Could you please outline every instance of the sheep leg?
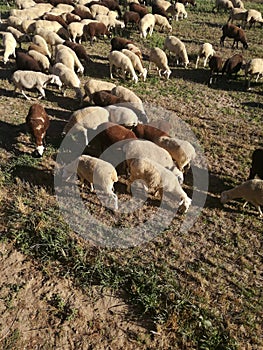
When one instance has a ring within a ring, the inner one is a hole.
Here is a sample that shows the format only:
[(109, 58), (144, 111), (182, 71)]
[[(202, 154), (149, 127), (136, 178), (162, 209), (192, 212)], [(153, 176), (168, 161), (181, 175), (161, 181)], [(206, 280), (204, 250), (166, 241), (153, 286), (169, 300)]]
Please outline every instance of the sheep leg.
[(113, 76), (112, 72), (113, 66), (114, 65), (110, 64), (110, 79), (114, 79)]
[(198, 54), (196, 62), (195, 67), (197, 70), (199, 60), (200, 58)]
[(39, 96), (38, 99), (45, 98), (45, 91), (43, 87), (37, 87), (37, 88), (41, 94), (40, 98)]
[(24, 97), (28, 100), (31, 100), (31, 98), (26, 95), (23, 89), (21, 89), (21, 92)]
[(263, 217), (263, 212), (262, 214), (261, 207), (259, 206), (257, 206), (257, 208), (259, 212), (260, 216), (259, 214), (259, 217)]

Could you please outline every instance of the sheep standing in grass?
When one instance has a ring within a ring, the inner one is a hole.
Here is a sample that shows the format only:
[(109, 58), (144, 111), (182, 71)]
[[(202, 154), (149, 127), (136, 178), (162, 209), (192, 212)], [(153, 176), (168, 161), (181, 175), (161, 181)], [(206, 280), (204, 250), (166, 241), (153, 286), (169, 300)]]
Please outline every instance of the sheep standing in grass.
[(170, 32), (172, 31), (172, 27), (168, 21), (169, 20), (165, 17), (161, 15), (157, 14), (153, 15), (155, 16), (155, 25), (160, 26), (160, 31)]
[(143, 17), (142, 17), (139, 23), (139, 27), (140, 35), (142, 38), (146, 38), (148, 33), (150, 37), (151, 36), (152, 36), (153, 31), (155, 24), (155, 16), (152, 14), (147, 14)]
[(224, 64), (222, 70), (222, 76), (226, 73), (228, 79), (230, 79), (233, 73), (234, 74), (235, 74), (237, 78), (237, 74), (240, 70), (243, 64), (244, 60), (242, 55), (240, 54), (234, 54), (234, 55), (227, 59)]
[(28, 71), (24, 71), (19, 70), (15, 71), (12, 77), (12, 80), (15, 86), (14, 93), (18, 88), (27, 100), (31, 99), (25, 94), (24, 89), (31, 89), (36, 88), (41, 94), (39, 98), (45, 98), (45, 90), (44, 90), (48, 83), (49, 84), (56, 84), (60, 89), (62, 85), (62, 83), (59, 78), (55, 75), (51, 74), (52, 75), (47, 75), (41, 72)]
[(245, 24), (247, 16), (247, 11), (246, 9), (238, 8), (234, 8), (230, 10), (230, 16), (229, 14), (228, 24), (229, 22), (233, 23), (234, 20), (238, 21), (242, 21), (242, 26), (245, 27)]
[(178, 18), (186, 19), (187, 17), (187, 12), (186, 12), (184, 4), (178, 2), (174, 5), (175, 13), (175, 20), (177, 21), (180, 19)]
[(41, 68), (42, 72), (50, 72), (51, 66), (49, 59), (46, 56), (39, 52), (35, 50), (30, 50), (28, 51), (28, 55), (29, 55), (38, 62)]
[(211, 44), (209, 43), (206, 43), (202, 44), (199, 50), (199, 51), (196, 62), (195, 67), (196, 68), (198, 67), (198, 63), (200, 58), (204, 57), (204, 62), (203, 66), (206, 67), (207, 61), (211, 56), (215, 55), (215, 52)]
[(33, 104), (30, 108), (28, 113), (26, 117), (26, 124), (31, 134), (34, 138), (36, 143), (36, 153), (38, 156), (42, 156), (44, 151), (44, 140), (48, 127), (49, 129), (50, 122), (48, 114), (46, 112), (45, 108), (39, 104)]
[[(254, 76), (256, 75), (256, 82), (261, 78), (263, 77), (263, 59), (261, 58), (255, 58), (250, 60), (246, 63), (245, 70), (246, 85), (248, 90), (250, 89), (250, 84), (253, 77)], [(247, 77), (250, 75), (250, 78)]]
[(164, 51), (167, 50), (174, 53), (176, 58), (177, 58), (177, 63), (178, 65), (180, 60), (181, 61), (185, 68), (186, 68), (189, 63), (189, 61), (185, 45), (180, 39), (174, 36), (167, 36), (164, 43)]
[(253, 9), (249, 9), (246, 14), (246, 24), (249, 24), (249, 28), (251, 28), (253, 24), (255, 25), (256, 22), (260, 23), (261, 25), (263, 24), (263, 20), (262, 15), (259, 11)]
[(210, 74), (208, 82), (209, 87), (210, 86), (217, 81), (219, 74), (222, 71), (223, 63), (222, 57), (218, 56), (214, 55), (216, 56), (212, 56), (209, 61)]
[(121, 52), (125, 54), (128, 58), (129, 57), (132, 63), (135, 70), (139, 72), (139, 76), (142, 76), (144, 82), (146, 80), (147, 74), (147, 69), (143, 67), (142, 63), (139, 57), (134, 53), (130, 50), (126, 49), (123, 49)]
[(3, 35), (3, 42), (4, 50), (3, 61), (5, 65), (8, 61), (10, 56), (14, 56), (12, 57), (16, 58), (16, 47), (17, 43), (13, 34), (9, 32), (5, 32)]
[(32, 57), (28, 54), (20, 51), (16, 51), (16, 65), (17, 69), (21, 70), (25, 70), (32, 71), (41, 72), (42, 70), (40, 64)]
[(235, 42), (236, 44), (236, 48), (238, 48), (238, 44), (239, 40), (243, 45), (244, 50), (245, 49), (249, 48), (248, 47), (247, 41), (245, 33), (243, 29), (238, 27), (235, 25), (227, 23), (222, 28), (223, 35), (221, 36), (220, 41), (221, 46), (224, 46), (224, 41), (226, 37), (232, 38), (234, 39), (232, 47), (233, 49), (235, 46)]
[(258, 209), (261, 218), (263, 215), (260, 206), (263, 205), (263, 180), (257, 179), (251, 179), (253, 180), (249, 180), (234, 188), (226, 191), (221, 192), (221, 203), (225, 204), (226, 203), (231, 200), (237, 198), (242, 198), (246, 200), (245, 204), (243, 206), (244, 208), (247, 203), (248, 202), (252, 204)]
[(89, 78), (84, 85), (84, 88), (85, 94), (83, 98), (83, 99), (87, 99), (90, 101), (92, 101), (92, 96), (95, 92), (105, 90), (111, 91), (112, 89), (116, 87), (116, 84), (109, 82), (101, 80), (90, 78)]
[(111, 33), (108, 29), (103, 23), (97, 22), (90, 22), (90, 23), (84, 26), (83, 29), (83, 34), (86, 39), (87, 39), (87, 35), (90, 39), (90, 44), (93, 45), (94, 39), (94, 38), (102, 35), (105, 39), (105, 35), (106, 36), (110, 38), (111, 37)]
[(56, 53), (55, 62), (58, 63), (58, 62), (62, 63), (74, 71), (75, 67), (77, 71), (77, 73), (83, 74), (84, 72), (84, 68), (77, 56), (75, 52), (67, 46), (63, 45), (57, 45), (56, 49)]
[(129, 57), (128, 57), (123, 53), (119, 51), (111, 51), (108, 57), (109, 58), (110, 70), (110, 78), (113, 79), (113, 77), (112, 73), (113, 67), (120, 68), (122, 72), (123, 78), (124, 80), (126, 76), (126, 74), (130, 74), (132, 78), (132, 79), (136, 84), (138, 81), (138, 77), (135, 72), (133, 65)]
[(48, 45), (45, 39), (40, 35), (37, 34), (33, 36), (32, 41), (34, 44), (39, 46), (44, 50), (45, 54), (46, 55), (50, 58), (51, 58), (51, 54), (49, 50)]
[(263, 149), (261, 148), (262, 149), (257, 149), (253, 152), (252, 157), (252, 162), (250, 170), (250, 172), (248, 180), (253, 179), (257, 176), (262, 180), (263, 180)]
[(178, 179), (175, 174), (158, 163), (153, 161), (152, 159), (144, 158), (140, 158), (138, 159), (132, 159), (129, 163), (129, 169), (130, 175), (128, 181), (128, 192), (130, 189), (130, 184), (135, 180), (139, 179), (145, 181), (148, 189), (153, 190), (157, 194), (162, 188), (165, 193), (169, 193), (170, 195), (175, 196), (176, 199), (180, 199), (179, 206), (183, 213), (187, 212), (191, 204), (191, 200), (184, 191), (180, 185)]
[(171, 72), (171, 71), (168, 65), (168, 59), (164, 51), (161, 49), (157, 47), (151, 49), (149, 57), (150, 64), (149, 65), (149, 70), (152, 62), (153, 63), (157, 66), (157, 69), (158, 71), (160, 78), (163, 73), (164, 77), (165, 75), (167, 80), (169, 79)]
[(114, 183), (118, 181), (117, 173), (114, 167), (109, 163), (101, 159), (96, 158), (86, 155), (82, 155), (75, 160), (69, 164), (63, 167), (63, 178), (69, 179), (72, 175), (76, 173), (79, 177), (82, 184), (86, 181), (90, 184), (92, 193), (94, 190), (93, 184), (97, 187), (101, 189), (106, 195), (113, 199), (114, 203), (114, 209), (118, 211), (118, 199), (117, 195), (113, 191)]

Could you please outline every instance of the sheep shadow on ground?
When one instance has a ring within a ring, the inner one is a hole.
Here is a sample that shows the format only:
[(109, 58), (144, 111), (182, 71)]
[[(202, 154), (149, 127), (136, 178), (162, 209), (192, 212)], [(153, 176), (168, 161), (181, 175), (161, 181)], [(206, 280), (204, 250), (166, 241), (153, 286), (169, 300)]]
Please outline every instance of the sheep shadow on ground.
[(55, 118), (60, 120), (63, 121), (68, 121), (72, 113), (69, 111), (64, 110), (56, 109), (45, 107), (45, 109), (48, 115)]
[(241, 105), (249, 107), (263, 109), (263, 103), (259, 102), (242, 102)]
[(16, 155), (18, 155), (22, 153), (22, 152), (16, 149), (15, 145), (17, 144), (17, 140), (18, 136), (22, 133), (26, 133), (26, 127), (25, 123), (18, 125), (14, 125), (6, 122), (0, 121), (0, 147), (4, 149), (9, 152), (13, 152)]
[(90, 63), (87, 68), (85, 73), (85, 77), (87, 74), (87, 78), (90, 77), (95, 78), (102, 79), (106, 77), (109, 77), (109, 66), (108, 61), (107, 59), (107, 63), (95, 62)]
[(19, 178), (21, 181), (26, 182), (33, 186), (40, 186), (45, 188), (53, 192), (54, 184), (54, 176), (52, 172), (44, 169), (40, 169), (30, 166), (23, 165), (21, 166), (15, 166), (13, 169), (12, 174), (14, 178)]

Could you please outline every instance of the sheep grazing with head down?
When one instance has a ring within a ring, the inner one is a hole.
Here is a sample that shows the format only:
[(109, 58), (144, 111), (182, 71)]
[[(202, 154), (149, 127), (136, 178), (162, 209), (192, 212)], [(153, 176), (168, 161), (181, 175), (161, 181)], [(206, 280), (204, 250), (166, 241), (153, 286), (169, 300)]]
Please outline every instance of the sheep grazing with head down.
[(100, 159), (86, 155), (82, 155), (72, 162), (67, 165), (63, 166), (63, 173), (62, 177), (68, 179), (73, 175), (77, 173), (79, 177), (82, 184), (86, 181), (91, 185), (91, 191), (94, 191), (93, 183), (95, 186), (95, 188), (100, 188), (104, 193), (106, 195), (113, 199), (114, 205), (114, 209), (118, 211), (118, 200), (117, 196), (113, 191), (114, 183), (118, 181), (117, 173), (114, 167), (109, 163), (101, 159)]
[(199, 67), (198, 66), (198, 63), (200, 58), (204, 58), (204, 62), (203, 66), (206, 67), (207, 61), (208, 59), (214, 55), (215, 55), (215, 52), (211, 44), (209, 43), (205, 43), (203, 44), (202, 44), (199, 50), (199, 51), (196, 62), (195, 68)]
[(252, 155), (252, 162), (250, 170), (250, 172), (248, 180), (253, 179), (257, 176), (262, 180), (263, 180), (263, 148), (254, 150), (253, 154)]
[(126, 49), (124, 49), (120, 51), (125, 54), (128, 58), (129, 57), (132, 63), (135, 70), (136, 71), (139, 73), (139, 77), (143, 76), (142, 77), (144, 82), (146, 80), (147, 74), (147, 69), (143, 67), (142, 63), (139, 57), (135, 53), (130, 50)]
[(109, 82), (101, 80), (90, 78), (89, 78), (84, 85), (85, 96), (82, 98), (86, 100), (92, 101), (92, 97), (95, 92), (104, 90), (106, 91), (110, 91), (117, 86), (116, 85), (116, 84)]
[(90, 39), (90, 44), (93, 45), (94, 39), (96, 37), (101, 36), (101, 35), (105, 37), (106, 35), (109, 39), (111, 37), (111, 33), (105, 25), (105, 24), (98, 22), (92, 22), (83, 26), (83, 34), (85, 38), (89, 37)]
[(8, 61), (10, 56), (14, 56), (12, 57), (16, 58), (16, 47), (17, 43), (12, 33), (8, 32), (7, 32), (3, 34), (3, 38), (4, 54), (3, 61), (5, 65)]
[(44, 107), (39, 104), (33, 104), (30, 108), (28, 113), (26, 117), (26, 124), (29, 130), (29, 131), (35, 140), (36, 144), (36, 155), (41, 156), (43, 155), (44, 149), (44, 140), (46, 133), (47, 129), (49, 128), (50, 122), (49, 117), (44, 108)]
[(243, 29), (238, 27), (238, 26), (228, 23), (222, 27), (222, 29), (223, 35), (221, 36), (220, 41), (221, 46), (224, 46), (224, 41), (226, 37), (235, 39), (234, 40), (233, 43), (232, 48), (234, 48), (236, 43), (236, 48), (238, 48), (238, 44), (239, 40), (243, 45), (243, 48), (246, 49), (248, 48), (248, 45), (245, 33)]
[(237, 78), (237, 73), (239, 72), (242, 67), (244, 60), (242, 55), (240, 54), (234, 54), (234, 55), (227, 59), (223, 66), (222, 71), (222, 76), (226, 73), (228, 79), (230, 79), (233, 73), (234, 74), (235, 74)]
[(110, 122), (124, 126), (128, 128), (132, 128), (135, 127), (138, 123), (138, 118), (136, 114), (133, 110), (122, 105), (111, 105), (105, 108), (109, 111), (109, 120)]
[[(245, 66), (245, 70), (246, 86), (249, 91), (250, 87), (250, 84), (253, 77), (254, 76), (256, 76), (256, 82), (261, 78), (263, 77), (263, 59), (261, 58), (255, 58), (248, 61)], [(247, 77), (250, 76), (249, 78)]]
[(164, 51), (167, 50), (174, 53), (177, 60), (177, 64), (179, 64), (179, 61), (181, 61), (185, 68), (186, 68), (189, 63), (189, 61), (185, 45), (180, 39), (174, 36), (167, 36), (164, 43)]
[(109, 58), (110, 72), (110, 78), (113, 79), (113, 73), (112, 75), (113, 67), (120, 68), (122, 72), (123, 79), (127, 78), (126, 77), (126, 74), (130, 74), (132, 78), (132, 79), (136, 84), (138, 81), (138, 77), (135, 72), (133, 65), (129, 57), (127, 56), (123, 53), (119, 51), (111, 51), (108, 57)]
[(217, 81), (219, 74), (222, 71), (223, 63), (222, 57), (218, 56), (214, 55), (216, 56), (212, 56), (209, 61), (210, 74), (208, 82), (209, 87), (210, 86)]
[(155, 24), (155, 22), (156, 20), (154, 15), (149, 13), (150, 14), (147, 14), (143, 17), (141, 19), (139, 23), (139, 27), (140, 35), (142, 38), (146, 38), (148, 33), (150, 37), (151, 36), (152, 36), (153, 31)]
[(104, 107), (117, 104), (121, 102), (121, 100), (118, 96), (114, 95), (109, 91), (102, 90), (100, 91), (93, 92), (92, 99), (95, 105), (99, 106)]
[(140, 20), (140, 16), (137, 12), (131, 11), (126, 11), (123, 16), (123, 19), (126, 29), (129, 23), (130, 23), (134, 26), (138, 27)]
[(167, 80), (169, 79), (171, 72), (171, 71), (168, 65), (168, 59), (165, 52), (161, 49), (157, 47), (151, 49), (149, 57), (150, 64), (149, 65), (149, 70), (152, 62), (153, 63), (156, 65), (160, 78), (162, 74), (163, 75), (165, 76)]
[(251, 179), (239, 185), (232, 189), (225, 191), (224, 190), (221, 194), (221, 203), (225, 204), (226, 203), (231, 200), (237, 198), (242, 198), (246, 201), (243, 206), (244, 208), (247, 203), (248, 202), (252, 204), (258, 209), (261, 218), (263, 215), (260, 206), (263, 205), (263, 180), (259, 179)]

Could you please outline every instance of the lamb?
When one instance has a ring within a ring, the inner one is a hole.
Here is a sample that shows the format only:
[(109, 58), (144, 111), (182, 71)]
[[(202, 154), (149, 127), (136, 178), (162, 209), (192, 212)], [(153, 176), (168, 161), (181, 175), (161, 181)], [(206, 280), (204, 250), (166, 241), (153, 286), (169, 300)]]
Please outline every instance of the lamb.
[(148, 10), (147, 6), (146, 6), (132, 2), (132, 3), (129, 4), (129, 10), (135, 12), (137, 12), (140, 16), (140, 18), (143, 18), (147, 13), (148, 15)]
[(229, 19), (228, 20), (228, 24), (231, 21), (232, 24), (234, 20), (241, 21), (242, 21), (242, 26), (246, 27), (245, 26), (245, 22), (247, 17), (247, 10), (242, 8), (232, 8), (230, 11)]
[(56, 63), (52, 68), (52, 73), (58, 76), (60, 79), (63, 85), (63, 94), (65, 97), (65, 91), (67, 87), (71, 88), (75, 91), (76, 97), (76, 98), (80, 100), (80, 103), (82, 103), (82, 94), (80, 86), (81, 84), (80, 80), (74, 71), (63, 64), (61, 63)]
[[(256, 82), (261, 78), (263, 77), (263, 59), (261, 58), (255, 58), (248, 61), (245, 66), (245, 72), (246, 84), (248, 91), (250, 88), (250, 84), (253, 77), (253, 76), (257, 75), (256, 78)], [(250, 78), (248, 78), (248, 75), (250, 75)]]
[(44, 50), (45, 54), (46, 55), (50, 58), (51, 58), (51, 54), (49, 50), (48, 45), (45, 39), (40, 35), (37, 34), (33, 36), (32, 41), (35, 44), (39, 46)]
[(129, 169), (130, 175), (128, 181), (128, 192), (130, 188), (130, 185), (133, 181), (138, 179), (143, 180), (146, 182), (148, 189), (154, 190), (155, 194), (161, 190), (161, 188), (167, 193), (180, 199), (179, 207), (182, 212), (183, 213), (187, 212), (191, 204), (191, 200), (186, 193), (182, 188), (175, 174), (161, 165), (151, 159), (145, 158), (141, 158), (137, 159), (132, 159), (129, 163)]
[(210, 74), (208, 84), (210, 87), (217, 79), (219, 74), (222, 70), (223, 63), (222, 58), (222, 57), (214, 55), (214, 56), (211, 57), (209, 61)]
[(172, 27), (169, 23), (166, 17), (163, 16), (158, 14), (153, 15), (155, 16), (155, 24), (159, 26), (160, 26), (160, 30), (163, 31), (170, 32), (172, 31)]
[(42, 156), (44, 151), (44, 140), (48, 127), (49, 129), (50, 122), (49, 117), (45, 109), (42, 105), (38, 104), (33, 104), (30, 108), (28, 113), (26, 117), (26, 124), (31, 134), (34, 138), (37, 146), (35, 151), (37, 156)]
[(126, 56), (126, 55), (119, 51), (111, 51), (108, 57), (109, 58), (110, 70), (110, 78), (113, 79), (112, 71), (113, 67), (114, 66), (121, 69), (122, 71), (123, 78), (125, 79), (125, 77), (126, 73), (130, 73), (133, 81), (136, 83), (138, 82), (138, 77), (136, 74), (130, 58)]
[(39, 52), (34, 50), (29, 50), (28, 53), (31, 57), (39, 63), (42, 72), (49, 72), (51, 68), (51, 65), (49, 60), (46, 56)]
[(234, 54), (233, 56), (227, 59), (223, 66), (222, 71), (222, 76), (226, 73), (228, 79), (230, 79), (232, 75), (232, 74), (236, 74), (237, 77), (237, 74), (241, 68), (243, 64), (243, 56), (240, 54)]
[(13, 34), (9, 32), (5, 32), (3, 35), (3, 44), (4, 50), (3, 61), (5, 65), (9, 60), (9, 57), (12, 56), (15, 58), (16, 58), (16, 47), (17, 43)]
[(225, 191), (224, 190), (221, 194), (221, 203), (225, 204), (226, 203), (231, 200), (237, 198), (244, 198), (246, 201), (243, 206), (244, 208), (247, 203), (248, 202), (254, 205), (258, 210), (260, 217), (263, 217), (263, 214), (261, 210), (260, 206), (263, 205), (263, 180), (259, 179), (251, 179), (237, 186), (232, 189)]
[(199, 51), (196, 62), (195, 67), (196, 69), (198, 66), (199, 58), (204, 57), (204, 62), (203, 66), (206, 67), (207, 61), (211, 56), (215, 55), (215, 52), (211, 44), (209, 43), (205, 43), (203, 44), (202, 44), (199, 50)]
[(126, 29), (129, 22), (130, 23), (135, 24), (135, 26), (138, 26), (140, 21), (140, 16), (137, 12), (131, 11), (126, 11), (123, 16), (123, 19)]
[(96, 22), (92, 22), (83, 27), (83, 33), (86, 38), (88, 34), (89, 38), (90, 36), (90, 41), (91, 45), (93, 45), (94, 37), (100, 36), (101, 35), (111, 37), (111, 33), (103, 23)]
[(28, 100), (30, 100), (30, 98), (25, 94), (24, 89), (31, 89), (36, 88), (41, 94), (39, 98), (45, 98), (45, 92), (44, 88), (49, 84), (56, 84), (60, 89), (62, 85), (62, 83), (60, 80), (57, 76), (52, 74), (50, 75), (45, 74), (41, 72), (27, 71), (18, 70), (13, 73), (12, 80), (15, 86), (14, 93), (15, 93), (17, 89), (19, 89), (24, 97)]
[(148, 30), (149, 32), (149, 36), (152, 36), (153, 31), (155, 24), (155, 16), (152, 14), (147, 14), (143, 17), (142, 17), (139, 23), (139, 27), (140, 35), (141, 37), (146, 38), (147, 36)]
[(254, 26), (256, 22), (263, 24), (263, 20), (262, 15), (259, 11), (253, 9), (249, 9), (247, 12), (246, 19), (246, 24), (249, 24), (249, 28), (251, 28), (254, 23)]
[(112, 105), (111, 105), (107, 107), (106, 108), (109, 113), (109, 121), (116, 124), (122, 125), (128, 128), (132, 128), (136, 126), (138, 123), (138, 118), (136, 114), (129, 108), (123, 106), (117, 105), (118, 106)]
[(224, 46), (224, 41), (226, 37), (232, 38), (234, 39), (233, 43), (232, 48), (234, 48), (236, 42), (236, 48), (238, 48), (238, 44), (239, 40), (243, 45), (243, 48), (247, 50), (248, 46), (245, 33), (243, 29), (236, 26), (232, 24), (226, 23), (222, 28), (223, 35), (222, 36), (220, 40), (221, 47), (222, 46)]
[(165, 75), (167, 80), (169, 79), (171, 72), (171, 71), (168, 65), (168, 60), (166, 55), (164, 51), (161, 49), (157, 47), (151, 49), (149, 57), (150, 64), (149, 65), (149, 69), (152, 62), (157, 66), (158, 71), (160, 78), (163, 73), (164, 77)]
[(107, 107), (105, 106), (113, 105), (117, 104), (121, 102), (120, 98), (108, 91), (103, 90), (99, 91), (93, 92), (92, 99), (95, 105), (102, 107)]
[(16, 52), (16, 65), (17, 69), (22, 70), (26, 70), (38, 72), (42, 72), (42, 70), (40, 64), (32, 57), (28, 54), (23, 52), (17, 51)]
[(167, 50), (174, 53), (177, 59), (177, 63), (179, 63), (179, 60), (181, 60), (185, 68), (186, 68), (189, 63), (189, 61), (185, 46), (183, 42), (178, 38), (174, 36), (167, 36), (164, 43), (164, 51)]
[(146, 80), (147, 74), (147, 69), (143, 67), (140, 59), (136, 54), (131, 51), (127, 49), (124, 49), (120, 51), (125, 54), (128, 58), (129, 57), (132, 63), (135, 70), (139, 72), (139, 76), (142, 76), (144, 82)]
[(186, 169), (190, 167), (190, 162), (196, 157), (196, 153), (194, 148), (191, 143), (185, 140), (181, 140), (177, 138), (173, 138), (165, 136), (161, 136), (161, 137), (153, 141), (161, 147), (167, 150), (172, 157), (172, 158), (176, 163), (179, 170), (183, 172)]
[(85, 145), (87, 146), (89, 143), (88, 134), (88, 130), (91, 129), (95, 130), (101, 123), (109, 121), (109, 112), (104, 108), (96, 106), (92, 107), (87, 107), (73, 112), (68, 122), (64, 128), (63, 133), (64, 135), (70, 131), (71, 135), (72, 134), (80, 132), (84, 135), (85, 139)]
[(113, 165), (101, 159), (100, 159), (86, 155), (82, 155), (68, 165), (64, 166), (63, 171), (63, 178), (68, 178), (77, 173), (81, 181), (83, 184), (85, 180), (90, 183), (91, 191), (95, 191), (94, 190), (93, 184), (95, 184), (95, 188), (98, 187), (108, 196), (113, 199), (114, 203), (114, 209), (118, 211), (118, 200), (117, 196), (113, 191), (114, 183), (118, 181), (117, 173)]
[(75, 52), (70, 48), (67, 46), (59, 44), (56, 48), (56, 53), (55, 62), (58, 63), (58, 62), (62, 63), (74, 71), (75, 67), (77, 69), (77, 73), (79, 73), (83, 74), (84, 72), (84, 68), (77, 56)]
[(84, 85), (84, 88), (85, 94), (83, 98), (85, 99), (92, 100), (92, 96), (95, 92), (105, 90), (110, 91), (116, 87), (116, 84), (110, 83), (112, 82), (107, 82), (102, 80), (92, 79), (94, 78), (89, 78)]
[(186, 12), (184, 4), (178, 2), (174, 5), (175, 13), (175, 20), (177, 21), (180, 19), (178, 18), (186, 19), (187, 17), (187, 12)]
[(229, 0), (216, 0), (215, 6), (214, 6), (212, 10), (214, 13), (216, 8), (218, 13), (220, 9), (222, 9), (226, 11), (231, 9), (234, 8), (233, 3)]
[(263, 149), (261, 148), (262, 149), (257, 149), (253, 151), (252, 156), (252, 162), (249, 175), (248, 180), (254, 179), (257, 175), (262, 181), (263, 179)]

